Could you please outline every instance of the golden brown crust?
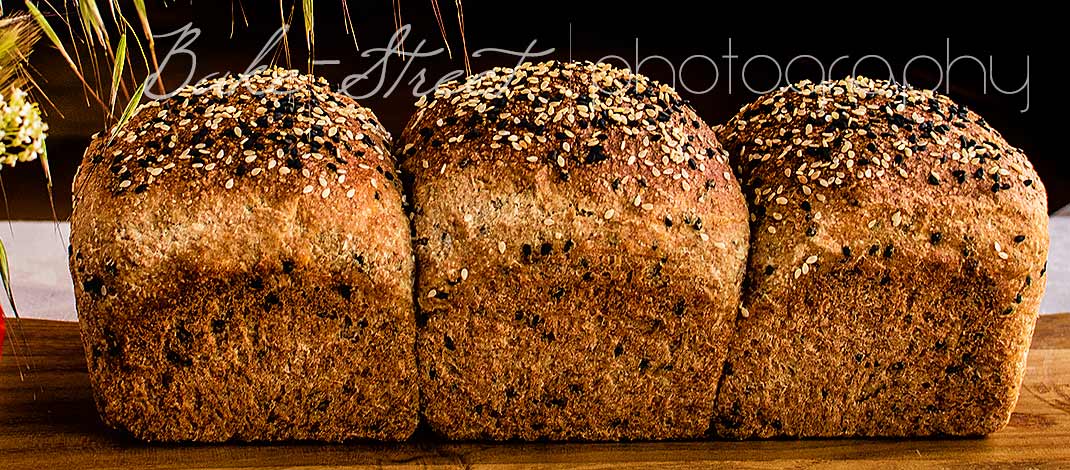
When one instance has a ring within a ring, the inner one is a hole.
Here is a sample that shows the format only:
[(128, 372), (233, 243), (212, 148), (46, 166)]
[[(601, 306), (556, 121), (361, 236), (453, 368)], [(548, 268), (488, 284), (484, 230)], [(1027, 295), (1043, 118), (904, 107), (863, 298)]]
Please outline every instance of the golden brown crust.
[(935, 93), (860, 78), (815, 84), (805, 82), (758, 99), (720, 129), (720, 136), (739, 168), (751, 212), (753, 236), (742, 312), (718, 397), (714, 431), (731, 437), (968, 434), (985, 434), (1003, 427), (1015, 402), (1044, 283), (1042, 279), (1048, 244), (1045, 190), (1027, 158), (974, 113)]
[(91, 379), (103, 420), (143, 439), (164, 441), (406, 439), (415, 428), (418, 410), (414, 352), (415, 330), (411, 292), (413, 261), (400, 188), (389, 149), (390, 137), (370, 111), (329, 90), (323, 81), (276, 68), (247, 77), (221, 79), (184, 90), (168, 101), (146, 103), (120, 131), (96, 139), (87, 152), (75, 183), (75, 209), (72, 217), (71, 264)]
[(745, 202), (714, 134), (674, 92), (643, 77), (603, 65), (547, 62), (494, 71), (441, 87), (430, 100), (424, 100), (399, 141), (404, 170), (413, 176), (419, 315), (418, 349), (423, 410), (432, 429), (451, 438), (589, 439), (594, 440), (685, 438), (701, 436), (707, 428), (731, 320), (736, 312), (748, 237)]

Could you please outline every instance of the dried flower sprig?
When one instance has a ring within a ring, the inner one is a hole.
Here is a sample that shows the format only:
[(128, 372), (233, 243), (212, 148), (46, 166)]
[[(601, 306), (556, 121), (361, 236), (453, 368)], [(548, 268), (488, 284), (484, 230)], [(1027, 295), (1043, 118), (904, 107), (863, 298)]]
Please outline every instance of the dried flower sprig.
[(13, 166), (18, 162), (33, 161), (44, 155), (46, 151), (45, 141), (47, 137), (48, 125), (43, 121), (37, 104), (29, 100), (28, 94), (18, 88), (11, 88), (7, 94), (0, 93), (0, 169), (4, 165)]

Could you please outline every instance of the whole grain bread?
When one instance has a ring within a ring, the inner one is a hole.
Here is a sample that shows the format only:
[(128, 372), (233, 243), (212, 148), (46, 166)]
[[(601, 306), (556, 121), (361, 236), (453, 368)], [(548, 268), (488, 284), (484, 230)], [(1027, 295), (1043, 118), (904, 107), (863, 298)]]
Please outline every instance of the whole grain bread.
[(95, 139), (85, 155), (75, 182), (70, 261), (89, 372), (98, 410), (106, 423), (144, 440), (166, 441), (406, 439), (419, 420), (414, 348), (415, 328), (412, 293), (413, 265), (408, 225), (387, 133), (372, 114), (348, 98), (331, 92), (323, 81), (276, 68), (251, 75), (214, 80), (184, 89), (168, 100), (147, 102), (123, 127)]
[(1006, 424), (1017, 399), (1027, 352), (1043, 292), (1048, 240), (1045, 190), (1028, 160), (975, 113), (943, 96), (879, 81), (862, 78), (815, 84), (806, 82), (758, 98), (719, 130), (720, 138), (738, 166), (750, 209), (753, 234), (741, 313), (716, 402), (713, 433), (727, 437), (973, 435), (994, 432)]
[(713, 131), (670, 88), (605, 64), (545, 62), (498, 69), (444, 85), (422, 101), (398, 143), (406, 174), (411, 175), (417, 260), (418, 342), (422, 411), (432, 430), (451, 439), (571, 439), (594, 440), (686, 438), (702, 436), (708, 426), (731, 325), (737, 311), (748, 238), (745, 202)]

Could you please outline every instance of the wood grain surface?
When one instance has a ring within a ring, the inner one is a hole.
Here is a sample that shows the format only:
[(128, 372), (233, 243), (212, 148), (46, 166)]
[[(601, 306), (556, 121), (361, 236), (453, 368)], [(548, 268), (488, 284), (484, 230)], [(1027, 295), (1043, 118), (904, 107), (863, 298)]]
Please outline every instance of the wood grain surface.
[(907, 440), (877, 439), (726, 442), (722, 441), (597, 444), (513, 443), (503, 444), (439, 442), (424, 434), (401, 446), (366, 443), (335, 445), (300, 443), (277, 445), (145, 445), (107, 428), (99, 421), (92, 401), (76, 323), (22, 320), (15, 338), (8, 337), (0, 367), (0, 469), (151, 468), (149, 469), (268, 468), (492, 468), (496, 469), (537, 468), (635, 469), (644, 468), (887, 468), (891, 467), (984, 468), (1070, 468), (1070, 314), (1041, 317), (1038, 323), (1020, 401), (1007, 428), (986, 438)]

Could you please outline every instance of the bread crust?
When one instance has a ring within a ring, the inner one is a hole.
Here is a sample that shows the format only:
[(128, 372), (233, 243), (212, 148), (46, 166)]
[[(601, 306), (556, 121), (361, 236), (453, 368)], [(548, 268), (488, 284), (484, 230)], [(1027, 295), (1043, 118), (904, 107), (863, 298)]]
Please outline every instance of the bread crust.
[(418, 350), (423, 412), (433, 431), (452, 439), (598, 440), (695, 438), (707, 430), (732, 318), (737, 310), (748, 235), (745, 202), (712, 130), (667, 87), (603, 64), (547, 62), (491, 71), (463, 82), (446, 84), (422, 102), (398, 143), (405, 173), (411, 174), (417, 254)]
[(737, 438), (764, 437), (973, 435), (994, 432), (1005, 425), (1016, 402), (1043, 289), (1048, 243), (1046, 198), (1043, 186), (1026, 157), (976, 114), (931, 91), (910, 89), (881, 81), (859, 78), (818, 84), (805, 82), (763, 97), (745, 108), (718, 132), (738, 168), (750, 208), (753, 234), (743, 304), (718, 396), (713, 429), (717, 435)]
[(146, 103), (121, 129), (94, 139), (76, 176), (70, 260), (91, 382), (99, 412), (106, 423), (148, 441), (214, 441), (406, 439), (418, 423), (418, 400), (414, 351), (415, 325), (411, 287), (414, 267), (400, 187), (389, 150), (390, 137), (371, 113), (348, 98), (331, 92), (322, 80), (275, 68), (245, 77), (228, 77), (188, 88), (166, 101)]

